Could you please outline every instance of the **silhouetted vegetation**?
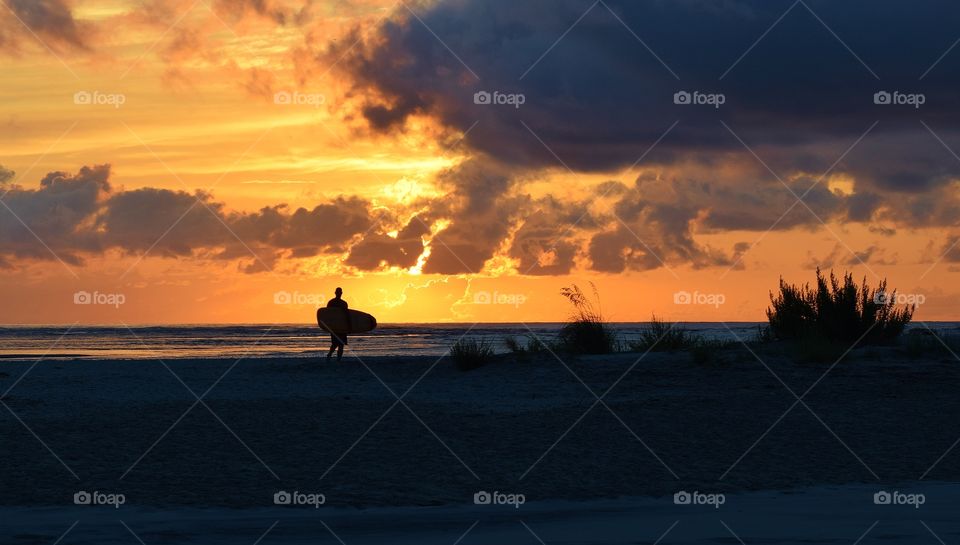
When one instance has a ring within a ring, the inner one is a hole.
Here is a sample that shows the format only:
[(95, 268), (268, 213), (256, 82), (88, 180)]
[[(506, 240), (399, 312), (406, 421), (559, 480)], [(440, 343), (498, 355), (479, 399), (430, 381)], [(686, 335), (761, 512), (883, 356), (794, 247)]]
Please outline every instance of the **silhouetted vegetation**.
[(536, 336), (532, 335), (528, 335), (525, 342), (512, 336), (508, 336), (504, 338), (504, 343), (510, 352), (517, 355), (523, 355), (540, 353), (548, 351), (548, 346)]
[(690, 348), (698, 342), (698, 337), (691, 334), (679, 325), (662, 320), (653, 315), (648, 326), (641, 331), (639, 340), (630, 343), (630, 348), (635, 351), (667, 351), (682, 350)]
[(653, 315), (648, 326), (641, 331), (639, 340), (632, 342), (629, 346), (630, 350), (639, 352), (684, 351), (689, 352), (692, 362), (699, 365), (723, 363), (723, 359), (720, 355), (721, 351), (742, 344), (736, 340), (723, 340), (711, 339), (695, 334), (675, 323), (670, 323), (660, 319)]
[(461, 338), (450, 348), (450, 356), (458, 369), (465, 371), (476, 369), (490, 362), (494, 354), (492, 346), (485, 340), (480, 340), (473, 338)]
[(949, 358), (954, 358), (956, 354), (960, 354), (960, 336), (939, 333), (926, 329), (918, 329), (910, 332), (911, 334), (906, 335), (902, 344), (904, 353), (911, 359), (918, 359), (929, 356)]
[(781, 277), (778, 295), (770, 294), (772, 306), (767, 311), (772, 337), (781, 340), (804, 340), (806, 345), (818, 339), (826, 341), (825, 347), (834, 342), (848, 345), (861, 339), (865, 344), (877, 344), (887, 342), (900, 335), (912, 318), (915, 306), (896, 308), (896, 292), (888, 292), (886, 280), (882, 281), (875, 291), (870, 289), (865, 278), (860, 286), (855, 283), (850, 273), (846, 273), (841, 282), (831, 270), (829, 280), (817, 269), (816, 288), (806, 284), (802, 286), (788, 284)]
[[(596, 287), (590, 282), (591, 293), (587, 294), (576, 284), (561, 289), (561, 295), (574, 307), (569, 320), (561, 326), (556, 340), (547, 345), (534, 335), (508, 336), (503, 341), (508, 351), (521, 358), (553, 350), (576, 354), (609, 354), (625, 349), (633, 351), (687, 351), (693, 363), (702, 365), (724, 363), (723, 352), (745, 342), (754, 349), (785, 351), (796, 361), (816, 363), (840, 361), (858, 340), (864, 344), (885, 344), (899, 336), (912, 318), (916, 306), (896, 306), (896, 291), (888, 292), (886, 279), (879, 283), (876, 289), (871, 289), (865, 279), (858, 286), (849, 272), (838, 278), (832, 271), (827, 277), (818, 269), (816, 273), (816, 284), (792, 285), (780, 279), (779, 293), (770, 293), (771, 307), (767, 309), (768, 325), (758, 327), (755, 336), (746, 341), (709, 339), (691, 332), (680, 325), (652, 316), (649, 324), (642, 329), (637, 340), (625, 344), (619, 341), (612, 327), (605, 321)], [(462, 370), (476, 369), (492, 361), (494, 354), (493, 343), (477, 338), (463, 338), (451, 346), (450, 355), (455, 365)], [(955, 347), (960, 353), (960, 337), (947, 342), (941, 337), (932, 334), (924, 336), (913, 335), (900, 345), (906, 354), (915, 357), (930, 354), (945, 354)], [(770, 341), (786, 341), (771, 346)]]
[(609, 325), (605, 323), (600, 306), (599, 296), (595, 286), (590, 282), (596, 304), (588, 298), (576, 284), (561, 289), (561, 294), (573, 305), (574, 311), (569, 322), (563, 325), (558, 336), (559, 347), (568, 352), (580, 354), (608, 354), (616, 351), (617, 347), (616, 337)]

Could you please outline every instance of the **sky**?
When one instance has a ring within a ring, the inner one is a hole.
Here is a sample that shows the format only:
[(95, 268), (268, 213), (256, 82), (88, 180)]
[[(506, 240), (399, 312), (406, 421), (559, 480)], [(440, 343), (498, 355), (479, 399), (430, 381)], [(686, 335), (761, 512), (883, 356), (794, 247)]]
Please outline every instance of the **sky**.
[(810, 282), (816, 269), (847, 271), (875, 286), (885, 278), (922, 321), (958, 319), (960, 265), (958, 176), (960, 172), (960, 33), (952, 23), (960, 13), (956, 2), (928, 0), (915, 3), (807, 0), (432, 0), (0, 0), (0, 324), (296, 323), (313, 321), (313, 310), (341, 286), (352, 307), (372, 312), (382, 322), (560, 322), (570, 313), (560, 288), (595, 284), (604, 315), (614, 321), (760, 321), (779, 280)]

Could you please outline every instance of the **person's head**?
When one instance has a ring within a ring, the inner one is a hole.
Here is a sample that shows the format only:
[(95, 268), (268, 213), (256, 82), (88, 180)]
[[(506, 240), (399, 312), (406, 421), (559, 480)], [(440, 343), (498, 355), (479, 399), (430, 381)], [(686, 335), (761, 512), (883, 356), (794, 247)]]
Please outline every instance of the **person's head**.
[(335, 293), (336, 297), (340, 297), (341, 296), (343, 292), (342, 288), (338, 287), (335, 289)]

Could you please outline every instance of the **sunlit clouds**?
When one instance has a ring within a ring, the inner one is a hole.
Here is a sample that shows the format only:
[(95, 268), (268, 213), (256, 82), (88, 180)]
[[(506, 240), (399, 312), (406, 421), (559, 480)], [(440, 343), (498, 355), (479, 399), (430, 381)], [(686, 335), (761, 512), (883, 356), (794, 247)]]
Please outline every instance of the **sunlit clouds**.
[[(595, 281), (613, 320), (647, 320), (652, 313), (683, 320), (758, 320), (780, 276), (799, 282), (815, 267), (846, 269), (928, 296), (918, 319), (949, 319), (960, 296), (952, 280), (960, 263), (957, 237), (960, 122), (955, 112), (957, 55), (930, 66), (955, 39), (947, 25), (933, 25), (901, 55), (888, 55), (887, 21), (919, 26), (925, 17), (878, 10), (860, 30), (846, 6), (814, 5), (849, 48), (842, 45), (814, 19), (790, 15), (754, 49), (747, 49), (789, 5), (745, 1), (742, 10), (709, 9), (697, 2), (657, 3), (608, 2), (589, 11), (580, 2), (384, 1), (8, 0), (0, 10), (0, 40), (4, 77), (0, 90), (0, 199), (0, 294), (15, 302), (0, 317), (6, 322), (229, 322), (310, 321), (308, 309), (272, 303), (276, 291), (326, 294), (340, 284), (353, 305), (375, 312), (382, 322), (561, 320), (565, 311), (557, 290), (572, 282)], [(124, 309), (77, 309), (68, 306), (70, 292), (99, 288), (126, 293)], [(886, 88), (926, 93), (922, 107), (874, 103), (874, 93)], [(681, 291), (726, 294), (720, 308), (675, 305), (671, 294)], [(680, 104), (672, 98), (681, 89), (724, 93), (723, 105)], [(477, 293), (505, 295), (517, 308), (482, 302)]]

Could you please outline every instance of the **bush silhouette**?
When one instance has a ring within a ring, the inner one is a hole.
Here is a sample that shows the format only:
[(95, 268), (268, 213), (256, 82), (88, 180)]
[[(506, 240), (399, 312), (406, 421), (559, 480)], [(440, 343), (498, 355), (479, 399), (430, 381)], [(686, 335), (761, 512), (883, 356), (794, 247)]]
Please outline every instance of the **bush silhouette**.
[(803, 339), (807, 340), (816, 338), (849, 343), (861, 340), (867, 344), (877, 344), (889, 341), (900, 335), (912, 318), (915, 306), (898, 308), (895, 303), (896, 291), (888, 292), (886, 280), (881, 281), (876, 290), (870, 290), (865, 277), (860, 287), (855, 283), (850, 273), (845, 273), (841, 282), (831, 270), (829, 281), (818, 268), (815, 289), (808, 284), (801, 286), (788, 284), (781, 277), (779, 294), (770, 294), (772, 306), (766, 310), (773, 338), (784, 340)]

